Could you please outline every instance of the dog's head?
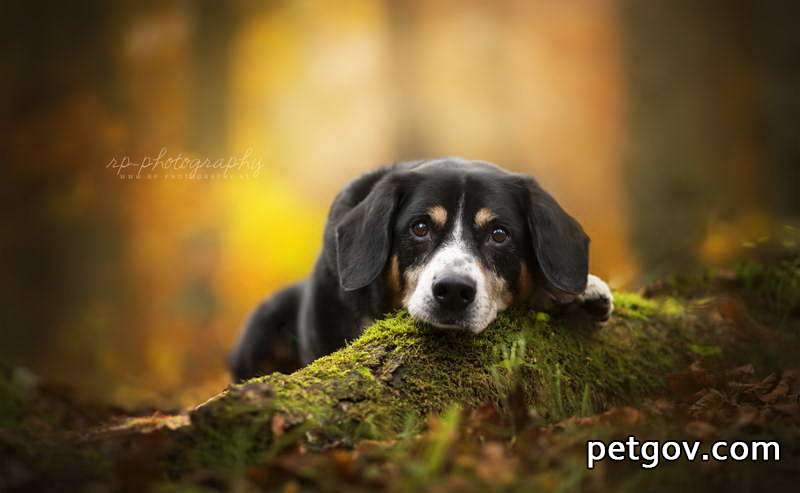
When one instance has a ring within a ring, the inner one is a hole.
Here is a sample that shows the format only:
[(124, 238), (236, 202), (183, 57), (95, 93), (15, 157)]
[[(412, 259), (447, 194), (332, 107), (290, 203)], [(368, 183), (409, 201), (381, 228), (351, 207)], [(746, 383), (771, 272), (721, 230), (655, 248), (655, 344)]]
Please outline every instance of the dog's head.
[(393, 305), (407, 308), (415, 319), (440, 327), (466, 329), (478, 334), (494, 320), (498, 312), (515, 303), (526, 301), (535, 287), (557, 298), (575, 296), (585, 289), (588, 271), (588, 238), (577, 221), (570, 216), (531, 177), (507, 172), (489, 163), (444, 159), (396, 166), (368, 181), (361, 192), (362, 199), (343, 215), (336, 225), (336, 260), (341, 287), (348, 292), (363, 289), (377, 282), (385, 283), (394, 297)]

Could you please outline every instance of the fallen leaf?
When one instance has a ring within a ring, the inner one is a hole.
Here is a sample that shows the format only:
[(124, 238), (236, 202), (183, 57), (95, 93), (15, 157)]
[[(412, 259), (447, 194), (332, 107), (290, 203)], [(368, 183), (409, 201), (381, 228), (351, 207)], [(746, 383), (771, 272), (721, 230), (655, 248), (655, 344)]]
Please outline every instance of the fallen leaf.
[(726, 396), (716, 389), (710, 389), (692, 405), (689, 410), (689, 414), (693, 417), (699, 419), (711, 419), (715, 416), (717, 411), (721, 409), (726, 404)]
[(739, 428), (758, 427), (762, 427), (765, 423), (765, 418), (759, 409), (753, 406), (748, 405), (744, 406), (740, 406), (737, 411), (735, 422), (735, 426)]
[(481, 459), (477, 464), (475, 468), (476, 474), (483, 480), (489, 484), (506, 485), (512, 483), (516, 476), (517, 460), (507, 454), (505, 447), (501, 443), (493, 442), (489, 442), (482, 447), (481, 452)]
[(635, 408), (627, 406), (613, 407), (601, 415), (601, 420), (609, 424), (624, 425), (634, 425), (643, 423), (645, 421), (646, 417), (645, 413)]
[(779, 399), (788, 395), (789, 389), (789, 383), (785, 380), (781, 380), (769, 393), (759, 396), (759, 398), (762, 402), (769, 403), (774, 403)]
[(793, 404), (775, 404), (772, 408), (777, 411), (788, 416), (796, 417), (800, 417), (800, 404), (795, 403)]
[(286, 420), (284, 416), (280, 414), (276, 414), (272, 416), (271, 425), (271, 431), (275, 437), (279, 437), (283, 435), (285, 431), (286, 427)]
[(710, 423), (705, 421), (696, 420), (688, 423), (685, 429), (686, 433), (702, 440), (707, 440), (717, 434), (717, 428)]
[(751, 364), (747, 364), (745, 365), (739, 366), (729, 370), (725, 373), (727, 377), (732, 380), (739, 380), (743, 379), (747, 377), (751, 377), (754, 373), (754, 366)]

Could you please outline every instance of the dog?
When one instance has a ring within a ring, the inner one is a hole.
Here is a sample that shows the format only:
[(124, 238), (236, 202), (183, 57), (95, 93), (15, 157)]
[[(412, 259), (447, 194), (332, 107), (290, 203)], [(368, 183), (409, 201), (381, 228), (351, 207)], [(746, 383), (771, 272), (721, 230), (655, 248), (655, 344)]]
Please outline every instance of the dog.
[(437, 328), (463, 330), (466, 336), (479, 334), (508, 306), (527, 304), (533, 309), (558, 314), (567, 312), (580, 313), (594, 325), (602, 325), (613, 312), (612, 294), (606, 282), (588, 273), (589, 239), (581, 227), (531, 176), (509, 172), (489, 162), (445, 158), (393, 164), (363, 175), (348, 184), (333, 201), (325, 227), (322, 251), (309, 278), (282, 290), (261, 303), (250, 316), (228, 361), (234, 380), (241, 381), (273, 371), (289, 373), (322, 356), (330, 354), (358, 336), (373, 321), (397, 309), (405, 308), (415, 320)]

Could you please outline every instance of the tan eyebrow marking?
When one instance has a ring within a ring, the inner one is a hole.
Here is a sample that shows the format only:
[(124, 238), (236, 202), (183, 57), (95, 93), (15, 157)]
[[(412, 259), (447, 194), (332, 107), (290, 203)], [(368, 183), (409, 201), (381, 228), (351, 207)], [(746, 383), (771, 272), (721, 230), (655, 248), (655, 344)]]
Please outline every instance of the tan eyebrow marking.
[(401, 277), (399, 269), (399, 261), (397, 255), (393, 255), (390, 264), (390, 268), (388, 272), (388, 280), (390, 288), (392, 292), (392, 301), (394, 307), (399, 307), (401, 302), (402, 294), (401, 281)]
[(475, 224), (479, 227), (483, 227), (487, 225), (491, 221), (497, 217), (495, 213), (491, 210), (487, 208), (481, 208), (476, 214), (474, 220)]
[(442, 227), (446, 224), (447, 220), (447, 212), (445, 208), (439, 205), (437, 205), (428, 209), (428, 213), (432, 220), (437, 226)]
[(530, 294), (532, 286), (531, 274), (526, 262), (520, 262), (520, 272), (518, 282), (518, 297), (522, 300), (527, 299)]

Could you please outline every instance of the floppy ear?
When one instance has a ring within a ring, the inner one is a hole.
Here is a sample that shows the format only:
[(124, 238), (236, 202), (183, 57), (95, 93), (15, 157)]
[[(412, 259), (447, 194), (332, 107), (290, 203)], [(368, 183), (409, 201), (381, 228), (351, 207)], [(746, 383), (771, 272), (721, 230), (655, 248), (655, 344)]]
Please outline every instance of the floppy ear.
[(336, 254), (340, 285), (346, 291), (352, 291), (369, 285), (378, 277), (387, 262), (391, 245), (392, 220), (398, 199), (398, 188), (392, 180), (383, 179), (379, 182), (362, 201), (345, 214), (336, 227)]
[(533, 248), (542, 273), (551, 286), (560, 291), (573, 295), (582, 293), (586, 288), (588, 272), (588, 253), (589, 239), (578, 222), (563, 210), (559, 204), (531, 178), (526, 177), (525, 182), (529, 200), (527, 216), (528, 225), (533, 243)]

